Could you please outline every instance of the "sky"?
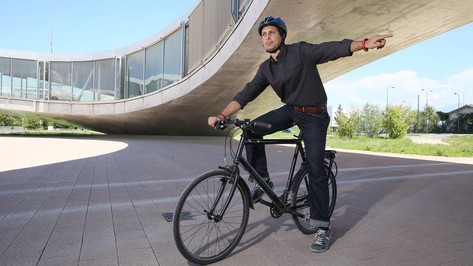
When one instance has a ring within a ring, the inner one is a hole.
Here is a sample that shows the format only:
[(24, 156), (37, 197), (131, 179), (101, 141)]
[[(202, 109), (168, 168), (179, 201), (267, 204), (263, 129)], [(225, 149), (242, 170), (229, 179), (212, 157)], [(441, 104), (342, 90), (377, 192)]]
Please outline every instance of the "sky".
[[(0, 48), (5, 49), (41, 52), (50, 52), (52, 38), (54, 53), (78, 53), (111, 50), (129, 45), (157, 34), (180, 20), (185, 13), (196, 4), (196, 0), (135, 0), (126, 5), (122, 1), (106, 0), (84, 0), (80, 1), (64, 0), (32, 0), (12, 1), (2, 0), (0, 15)], [(409, 105), (413, 110), (417, 110), (418, 101), (422, 111), (428, 99), (428, 104), (438, 111), (448, 112), (457, 108), (460, 99), (460, 106), (473, 103), (473, 22), (466, 25), (392, 54), (348, 73), (325, 84), (329, 100), (328, 104), (336, 109), (340, 104), (344, 110), (360, 109), (367, 103), (377, 105), (381, 108), (386, 107), (386, 101), (391, 105)]]
[[(377, 105), (383, 109), (388, 101), (388, 105), (408, 105), (413, 110), (417, 110), (419, 101), (419, 109), (422, 111), (428, 100), (428, 105), (434, 107), (437, 111), (448, 112), (457, 108), (460, 100), (460, 106), (467, 104), (473, 104), (473, 22), (394, 53), (368, 64), (328, 82), (325, 85), (329, 99), (329, 104), (337, 108), (341, 103), (343, 110), (362, 109), (366, 103)], [(386, 43), (389, 45), (389, 38)]]
[(184, 14), (194, 6), (197, 0), (180, 0), (176, 1), (162, 0), (139, 0), (127, 1), (105, 0), (83, 0), (79, 1), (67, 0), (0, 0), (2, 7), (0, 13), (0, 48), (41, 52), (50, 52), (51, 27), (53, 34), (54, 53), (73, 53), (92, 52), (108, 50), (124, 47), (157, 34), (179, 20)]

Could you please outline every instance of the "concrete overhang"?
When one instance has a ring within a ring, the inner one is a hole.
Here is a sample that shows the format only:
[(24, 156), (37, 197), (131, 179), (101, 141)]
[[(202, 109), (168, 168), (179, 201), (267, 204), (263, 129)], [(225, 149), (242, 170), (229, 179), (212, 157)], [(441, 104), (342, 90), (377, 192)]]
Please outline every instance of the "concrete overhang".
[[(108, 133), (133, 134), (206, 135), (221, 134), (206, 125), (208, 116), (218, 114), (238, 91), (252, 78), (260, 63), (269, 56), (261, 47), (259, 35), (255, 32), (257, 23), (268, 15), (281, 17), (286, 21), (288, 29), (287, 43), (304, 41), (316, 43), (347, 38), (358, 40), (379, 34), (392, 33), (395, 37), (388, 39), (388, 44), (383, 50), (364, 53), (356, 53), (351, 57), (327, 63), (319, 66), (319, 70), (324, 83), (366, 64), (415, 44), (473, 21), (473, 1), (466, 0), (434, 1), (421, 0), (383, 1), (375, 0), (341, 1), (324, 0), (320, 1), (302, 0), (295, 1), (277, 0), (254, 0), (222, 46), (218, 47), (217, 52), (192, 73), (176, 83), (161, 91), (130, 99), (111, 102), (98, 102), (88, 103), (43, 101), (7, 98), (0, 98), (0, 108), (21, 111), (42, 113), (75, 122), (96, 130)], [(265, 92), (237, 115), (242, 118), (252, 118), (282, 104), (278, 98), (269, 87)]]

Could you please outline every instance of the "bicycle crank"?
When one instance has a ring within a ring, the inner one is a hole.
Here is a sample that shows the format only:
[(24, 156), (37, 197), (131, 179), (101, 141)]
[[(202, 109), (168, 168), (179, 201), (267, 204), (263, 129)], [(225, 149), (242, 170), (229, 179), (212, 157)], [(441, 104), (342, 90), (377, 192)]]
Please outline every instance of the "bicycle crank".
[(272, 206), (270, 208), (270, 213), (273, 218), (277, 218), (281, 217), (284, 212), (274, 204), (272, 204)]

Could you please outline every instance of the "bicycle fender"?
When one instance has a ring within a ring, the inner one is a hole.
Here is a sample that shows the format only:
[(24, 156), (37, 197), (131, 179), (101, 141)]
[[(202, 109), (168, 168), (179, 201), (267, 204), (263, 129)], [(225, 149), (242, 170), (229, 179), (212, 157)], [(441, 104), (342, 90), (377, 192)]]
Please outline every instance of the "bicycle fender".
[[(239, 182), (243, 191), (243, 193), (245, 193), (248, 195), (250, 195), (250, 190), (247, 184), (239, 174), (238, 173), (239, 179), (238, 177), (238, 182)], [(235, 169), (230, 166), (219, 166), (218, 168), (222, 170), (224, 170), (232, 174), (235, 170), (238, 171), (238, 169)], [(249, 203), (250, 203), (249, 207), (254, 210), (254, 204), (252, 200), (250, 198)]]
[[(241, 176), (238, 179), (238, 181), (241, 187), (245, 194), (250, 195), (250, 190), (246, 182), (245, 182)], [(254, 204), (252, 200), (251, 199), (250, 197), (249, 202), (250, 203), (249, 207), (254, 210)]]
[(301, 166), (301, 167), (296, 173), (294, 176), (292, 184), (290, 188), (290, 191), (293, 191), (294, 189), (293, 187), (296, 182), (299, 178), (302, 178), (304, 171), (307, 171), (307, 167), (305, 163), (304, 162)]

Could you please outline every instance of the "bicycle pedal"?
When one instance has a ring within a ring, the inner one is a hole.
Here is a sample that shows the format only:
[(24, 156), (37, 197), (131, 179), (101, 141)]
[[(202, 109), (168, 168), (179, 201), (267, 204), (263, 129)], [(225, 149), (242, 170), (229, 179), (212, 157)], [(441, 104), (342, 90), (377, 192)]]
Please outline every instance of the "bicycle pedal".
[(261, 198), (256, 202), (258, 202), (266, 206), (270, 207), (274, 204), (271, 202), (267, 201), (262, 198)]

